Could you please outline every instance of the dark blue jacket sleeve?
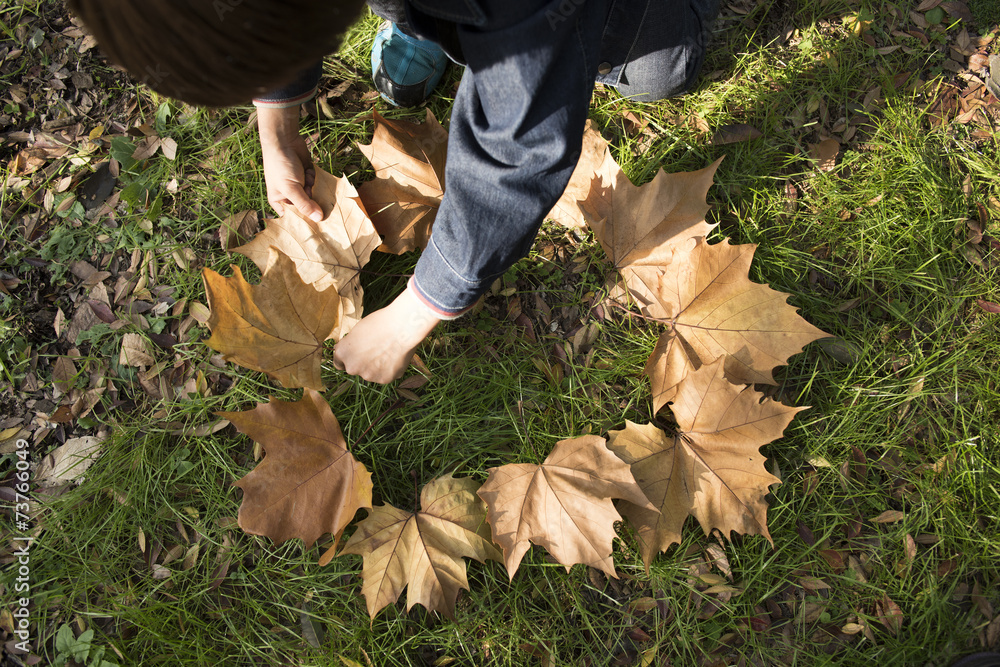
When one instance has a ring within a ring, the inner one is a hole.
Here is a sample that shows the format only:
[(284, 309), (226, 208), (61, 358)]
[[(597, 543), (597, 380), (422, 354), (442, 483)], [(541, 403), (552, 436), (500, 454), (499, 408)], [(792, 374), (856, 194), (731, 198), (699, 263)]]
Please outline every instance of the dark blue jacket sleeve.
[(267, 94), (254, 99), (254, 104), (259, 107), (283, 108), (297, 105), (309, 100), (316, 94), (318, 84), (322, 74), (322, 62), (319, 62), (300, 73), (296, 80), (277, 90), (271, 91)]
[(479, 25), (457, 24), (456, 37), (467, 65), (451, 115), (444, 194), (429, 244), (418, 261), (413, 286), (425, 302), (443, 316), (459, 313), (474, 303), (496, 278), (528, 251), (542, 221), (563, 191), (579, 157), (582, 136), (600, 55), (601, 35), (607, 14), (607, 0), (554, 0), (547, 2), (489, 0), (477, 3), (483, 10)]

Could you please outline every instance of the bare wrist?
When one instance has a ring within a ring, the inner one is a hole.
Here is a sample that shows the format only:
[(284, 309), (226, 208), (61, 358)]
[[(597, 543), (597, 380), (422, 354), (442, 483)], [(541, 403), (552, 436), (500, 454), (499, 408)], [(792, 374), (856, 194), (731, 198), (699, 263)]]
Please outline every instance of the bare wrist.
[(258, 107), (257, 112), (257, 118), (258, 128), (262, 145), (266, 145), (270, 143), (287, 144), (289, 140), (299, 137), (299, 128), (300, 106), (283, 108), (276, 108)]
[(433, 311), (424, 304), (409, 285), (392, 303), (391, 308), (398, 309), (404, 314), (405, 320), (412, 323), (412, 327), (407, 333), (413, 335), (407, 336), (412, 339), (407, 342), (415, 346), (427, 336), (442, 320), (435, 315)]

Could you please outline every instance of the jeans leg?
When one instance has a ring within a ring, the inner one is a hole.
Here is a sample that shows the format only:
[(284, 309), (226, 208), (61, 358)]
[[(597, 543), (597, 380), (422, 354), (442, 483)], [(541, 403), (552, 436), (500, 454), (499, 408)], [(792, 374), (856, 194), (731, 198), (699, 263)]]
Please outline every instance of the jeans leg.
[(407, 23), (403, 0), (367, 0), (367, 3), (372, 12), (378, 16), (397, 25), (401, 31), (409, 35), (412, 35)]
[(719, 0), (650, 0), (640, 29), (616, 87), (621, 94), (637, 101), (650, 102), (678, 95), (690, 89), (696, 80), (704, 59), (712, 25), (718, 12)]

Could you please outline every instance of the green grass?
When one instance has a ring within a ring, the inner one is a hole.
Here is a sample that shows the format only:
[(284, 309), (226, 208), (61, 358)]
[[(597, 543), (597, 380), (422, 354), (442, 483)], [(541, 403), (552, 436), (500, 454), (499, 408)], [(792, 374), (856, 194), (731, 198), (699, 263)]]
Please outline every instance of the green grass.
[(976, 19), (978, 25), (983, 26), (997, 26), (1000, 22), (1000, 9), (997, 5), (986, 0), (972, 0), (969, 4), (970, 9)]
[[(90, 369), (115, 374), (121, 405), (88, 418), (108, 434), (103, 453), (80, 487), (40, 500), (37, 523), (46, 529), (32, 554), (33, 635), (53, 638), (62, 624), (96, 629), (95, 643), (120, 665), (340, 665), (340, 655), (363, 665), (539, 665), (546, 650), (557, 665), (708, 664), (944, 665), (979, 648), (987, 622), (971, 597), (974, 586), (1000, 609), (1000, 447), (1000, 319), (977, 308), (976, 298), (1000, 302), (996, 258), (975, 267), (958, 250), (954, 230), (984, 205), (1000, 217), (1000, 147), (996, 139), (974, 140), (965, 126), (933, 126), (924, 110), (928, 87), (892, 83), (898, 71), (940, 72), (940, 56), (934, 47), (879, 57), (841, 26), (847, 3), (777, 5), (752, 12), (757, 27), (724, 21), (700, 88), (679, 100), (644, 106), (599, 93), (590, 114), (613, 143), (616, 157), (634, 182), (648, 181), (657, 170), (695, 170), (726, 154), (709, 195), (717, 238), (759, 244), (751, 277), (785, 292), (808, 320), (837, 338), (810, 346), (779, 373), (774, 397), (809, 407), (765, 453), (784, 483), (774, 489), (768, 516), (773, 546), (761, 537), (708, 538), (690, 521), (682, 544), (657, 557), (647, 575), (626, 525), (614, 554), (621, 579), (609, 582), (577, 566), (567, 573), (535, 546), (512, 582), (499, 564), (469, 564), (470, 591), (460, 595), (455, 623), (398, 602), (369, 622), (361, 595), (360, 557), (340, 557), (323, 569), (315, 563), (328, 538), (306, 553), (297, 541), (278, 546), (233, 527), (242, 494), (231, 484), (254, 467), (254, 444), (231, 429), (200, 437), (175, 434), (213, 421), (215, 411), (249, 409), (269, 396), (296, 399), (258, 374), (211, 364), (205, 329), (195, 326), (179, 359), (186, 378), (202, 369), (213, 394), (159, 402), (146, 397), (116, 360), (121, 334), (143, 331), (130, 324), (80, 349)], [(395, 388), (373, 386), (323, 366), (329, 399), (354, 453), (374, 473), (375, 502), (414, 507), (414, 485), (448, 472), (485, 479), (489, 466), (541, 461), (557, 440), (650, 421), (649, 388), (640, 372), (660, 329), (614, 312), (601, 324), (593, 358), (554, 385), (535, 365), (561, 337), (536, 324), (537, 343), (505, 318), (506, 298), (491, 294), (479, 310), (436, 331), (419, 351), (434, 377), (398, 409)], [(227, 275), (235, 262), (253, 282), (259, 273), (243, 257), (223, 253), (211, 235), (228, 212), (266, 207), (256, 134), (245, 129), (250, 109), (192, 110), (141, 93), (142, 109), (180, 145), (176, 162), (157, 157), (145, 170), (124, 170), (123, 182), (149, 188), (160, 211), (151, 217), (142, 196), (124, 204), (116, 227), (72, 226), (58, 255), (62, 260), (145, 251), (156, 257), (159, 284), (175, 287), (174, 300), (206, 301), (198, 270), (203, 264)], [(539, 293), (551, 307), (581, 304), (610, 274), (597, 242), (547, 225), (535, 250), (502, 279), (528, 305)], [(371, 124), (361, 111), (305, 123), (304, 132), (318, 132), (317, 164), (360, 181), (372, 172), (353, 142), (370, 140)], [(25, 262), (53, 242), (55, 226), (32, 245), (7, 225), (5, 268), (69, 309), (67, 276), (38, 277)], [(416, 258), (376, 255), (364, 279), (367, 309), (383, 306), (400, 290)], [(804, 156), (843, 115), (865, 138), (846, 142), (835, 171), (819, 174)], [(329, 75), (362, 80), (377, 19), (369, 18), (350, 36)], [(5, 352), (3, 383), (21, 387), (33, 350), (43, 361), (63, 352), (40, 334)], [(723, 549), (740, 593), (728, 599), (702, 594), (707, 548)], [(749, 122), (765, 135), (752, 142), (712, 147), (686, 120), (697, 114), (712, 127)], [(880, 623), (876, 610), (885, 595), (900, 606), (904, 620), (897, 636)], [(139, 546), (140, 531), (148, 553), (178, 553), (158, 580)], [(20, 326), (30, 319), (15, 300), (0, 295), (0, 317)], [(444, 122), (457, 73), (453, 71), (431, 109)], [(624, 111), (650, 121), (651, 137), (626, 131)], [(883, 88), (862, 126), (859, 106), (875, 84)], [(5, 194), (11, 220), (37, 206)], [(868, 624), (874, 640), (838, 632), (850, 623)], [(770, 32), (789, 24), (800, 32), (780, 46)], [(185, 270), (171, 256), (187, 247), (198, 259)], [(870, 521), (888, 508), (906, 513), (898, 523)], [(588, 271), (570, 276), (571, 258), (581, 256)], [(420, 119), (424, 111), (396, 112), (378, 105), (387, 115)], [(152, 326), (171, 327), (177, 317), (147, 317)], [(11, 327), (0, 330), (5, 348), (17, 338)], [(311, 647), (303, 619), (322, 635)], [(831, 566), (830, 551), (841, 554), (845, 568)], [(862, 9), (877, 17), (883, 7), (869, 2)], [(174, 177), (183, 188), (174, 194), (164, 187)], [(793, 207), (786, 197), (789, 184), (799, 195)], [(15, 593), (5, 586), (3, 602), (9, 608)], [(806, 576), (829, 587), (805, 588)]]

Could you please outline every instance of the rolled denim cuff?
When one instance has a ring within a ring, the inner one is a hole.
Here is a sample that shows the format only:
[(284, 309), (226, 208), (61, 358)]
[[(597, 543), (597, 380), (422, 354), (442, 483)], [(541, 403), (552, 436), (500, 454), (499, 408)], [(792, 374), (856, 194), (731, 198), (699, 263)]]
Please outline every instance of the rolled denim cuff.
[(408, 286), (418, 297), (420, 301), (432, 311), (435, 316), (441, 319), (456, 319), (471, 309), (492, 283), (492, 279), (485, 281), (470, 281), (459, 275), (447, 262), (434, 243), (432, 238), (422, 253)]
[(265, 95), (254, 99), (255, 107), (284, 108), (298, 105), (311, 99), (315, 96), (322, 73), (322, 62), (318, 62), (313, 66), (301, 72), (294, 81)]

